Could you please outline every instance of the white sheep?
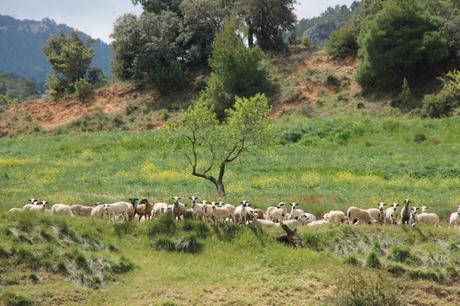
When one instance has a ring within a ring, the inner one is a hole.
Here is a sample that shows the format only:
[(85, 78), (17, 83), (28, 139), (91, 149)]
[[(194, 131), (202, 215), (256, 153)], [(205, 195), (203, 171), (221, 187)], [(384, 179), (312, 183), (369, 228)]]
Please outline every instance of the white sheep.
[(253, 224), (266, 227), (280, 227), (280, 223), (274, 223), (274, 222), (270, 220), (260, 219), (255, 219), (253, 223)]
[(133, 216), (134, 214), (134, 208), (132, 204), (127, 202), (118, 202), (110, 204), (106, 204), (105, 203), (104, 208), (106, 212), (112, 222), (115, 222), (118, 217), (122, 217), (124, 221), (126, 221), (130, 220), (130, 214), (131, 212)]
[(457, 212), (455, 212), (450, 215), (449, 222), (449, 227), (459, 227), (460, 225), (460, 205), (458, 205), (457, 208)]
[(298, 205), (299, 204), (294, 202), (290, 204), (291, 208), (291, 211), (288, 219), (292, 220), (296, 220), (300, 218), (301, 216), (305, 214), (305, 212), (301, 209), (297, 208)]
[(345, 223), (347, 222), (347, 218), (344, 212), (340, 211), (330, 211), (323, 216), (323, 219), (332, 223)]
[(64, 215), (74, 216), (73, 214), (70, 206), (65, 204), (54, 204), (51, 209), (53, 214)]
[(267, 220), (270, 220), (274, 222), (279, 222), (284, 220), (285, 218), (286, 220), (287, 212), (286, 206), (284, 202), (280, 202), (276, 207), (269, 207), (267, 210), (266, 216)]
[(166, 203), (155, 203), (153, 206), (152, 213), (151, 211), (152, 217), (158, 218), (160, 215), (168, 213), (167, 212), (168, 208), (168, 204)]
[(399, 215), (398, 214), (398, 208), (399, 204), (395, 203), (394, 203), (390, 206), (392, 207), (387, 208), (385, 211), (384, 219), (386, 224), (393, 224), (393, 225), (397, 224)]
[(286, 225), (291, 229), (293, 230), (299, 227), (301, 224), (298, 220), (294, 220), (290, 219), (292, 220), (286, 220), (281, 222), (280, 225), (282, 224)]
[(307, 224), (307, 226), (320, 226), (325, 225), (331, 223), (327, 220), (316, 220), (318, 221), (314, 221)]
[(71, 210), (74, 215), (85, 216), (90, 216), (92, 212), (93, 208), (93, 207), (81, 205), (73, 205), (72, 207), (71, 205)]
[(383, 203), (379, 203), (378, 208), (375, 208), (367, 209), (367, 211), (371, 216), (374, 219), (380, 223), (383, 223), (385, 214), (384, 215), (385, 208), (385, 204)]
[(434, 213), (422, 213), (418, 214), (416, 209), (418, 208), (414, 207), (411, 212), (411, 217), (410, 221), (412, 225), (413, 226), (414, 226), (419, 223), (424, 224), (430, 224), (435, 226), (439, 226), (440, 219), (438, 215)]
[(93, 218), (102, 218), (106, 213), (104, 206), (104, 204), (98, 204), (98, 205), (92, 208), (90, 215)]
[(348, 219), (350, 224), (374, 224), (379, 222), (373, 218), (372, 217), (368, 212), (367, 210), (362, 209), (355, 207), (350, 207), (347, 211), (347, 217)]
[(206, 201), (202, 201), (203, 204), (198, 204), (194, 202), (192, 202), (192, 214), (194, 219), (196, 220), (200, 220), (205, 221), (205, 216), (204, 207), (203, 205), (208, 202)]
[(212, 202), (211, 205), (212, 215), (212, 219), (214, 222), (215, 223), (219, 221), (221, 221), (232, 220), (235, 224), (235, 218), (233, 213), (231, 213), (231, 211), (224, 207), (220, 207), (214, 202)]
[(41, 201), (41, 204), (37, 204), (32, 207), (29, 209), (30, 211), (39, 212), (45, 212), (46, 208), (47, 208), (48, 202), (46, 201)]
[(250, 203), (248, 201), (244, 200), (243, 200), (240, 205), (235, 208), (234, 216), (235, 218), (235, 222), (242, 223), (243, 223), (247, 222), (250, 218), (251, 211), (253, 214), (254, 212), (254, 210), (250, 207)]
[(181, 203), (180, 200), (181, 198), (177, 196), (175, 196), (172, 198), (174, 201), (172, 205), (172, 213), (173, 217), (179, 220), (184, 219), (184, 218), (186, 214), (186, 204)]
[(23, 212), (23, 208), (11, 208), (8, 212), (13, 214), (18, 213), (19, 213)]

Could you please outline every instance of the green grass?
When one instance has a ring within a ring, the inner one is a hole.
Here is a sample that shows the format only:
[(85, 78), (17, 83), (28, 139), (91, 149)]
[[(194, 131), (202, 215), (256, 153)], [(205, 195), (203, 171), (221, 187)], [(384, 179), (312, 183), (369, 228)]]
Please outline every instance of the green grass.
[[(300, 117), (278, 122), (273, 144), (270, 148), (254, 152), (231, 165), (226, 174), (227, 202), (236, 203), (244, 198), (261, 208), (283, 201), (298, 201), (302, 208), (319, 216), (330, 210), (345, 210), (348, 206), (373, 207), (380, 201), (391, 202), (411, 198), (417, 206), (424, 205), (441, 216), (443, 227), (422, 226), (413, 229), (396, 226), (353, 226), (306, 228), (299, 231), (305, 248), (296, 251), (275, 241), (280, 229), (258, 231), (236, 226), (209, 227), (195, 222), (176, 223), (167, 220), (112, 225), (106, 220), (93, 220), (28, 214), (12, 216), (5, 213), (9, 208), (22, 206), (32, 196), (54, 203), (91, 204), (126, 200), (132, 196), (147, 196), (152, 202), (169, 200), (172, 195), (188, 196), (197, 193), (202, 199), (215, 200), (216, 192), (208, 182), (191, 176), (186, 161), (174, 153), (166, 132), (123, 132), (24, 137), (0, 140), (0, 248), (1, 296), (10, 300), (30, 299), (48, 305), (85, 304), (139, 305), (171, 303), (180, 304), (236, 304), (240, 305), (297, 304), (315, 305), (340, 302), (329, 298), (337, 295), (336, 287), (363, 294), (369, 290), (361, 284), (368, 274), (378, 275), (387, 282), (418, 296), (421, 304), (428, 305), (441, 301), (446, 305), (459, 304), (456, 292), (459, 282), (460, 234), (444, 225), (448, 215), (460, 200), (458, 193), (460, 185), (460, 119), (431, 120), (378, 118), (339, 118), (308, 120)], [(339, 283), (340, 275), (358, 275), (356, 281)], [(365, 268), (369, 254), (381, 264), (373, 268)], [(383, 287), (374, 290), (394, 297), (390, 288)], [(101, 268), (97, 260), (103, 260), (106, 268)]]

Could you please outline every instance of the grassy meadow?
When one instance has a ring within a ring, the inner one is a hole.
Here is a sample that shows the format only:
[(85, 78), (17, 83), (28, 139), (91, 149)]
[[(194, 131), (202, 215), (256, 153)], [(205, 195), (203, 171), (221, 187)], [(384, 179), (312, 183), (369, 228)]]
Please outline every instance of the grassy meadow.
[[(459, 119), (428, 120), (397, 118), (348, 117), (314, 120), (292, 117), (277, 121), (273, 146), (249, 154), (229, 167), (226, 176), (227, 202), (235, 203), (244, 198), (261, 208), (283, 201), (298, 201), (302, 208), (319, 216), (332, 209), (346, 209), (349, 205), (372, 208), (380, 201), (391, 202), (411, 198), (417, 206), (425, 205), (440, 215), (443, 222), (441, 229), (423, 226), (414, 229), (384, 226), (327, 226), (319, 228), (304, 228), (300, 232), (304, 248), (296, 250), (275, 241), (281, 230), (234, 226), (213, 227), (191, 222), (158, 221), (112, 225), (108, 221), (26, 214), (14, 215), (6, 213), (9, 208), (22, 206), (32, 196), (54, 203), (83, 204), (90, 205), (127, 199), (132, 195), (148, 197), (151, 201), (167, 200), (173, 195), (187, 196), (194, 194), (209, 200), (217, 199), (214, 188), (208, 182), (191, 176), (185, 160), (174, 153), (166, 132), (125, 132), (30, 136), (0, 140), (0, 303), (11, 305), (18, 301), (46, 305), (353, 305), (353, 299), (358, 296), (365, 300), (380, 297), (387, 302), (373, 305), (458, 305), (460, 301), (460, 232), (446, 227), (447, 217), (460, 201), (460, 123)], [(192, 251), (182, 251), (182, 239), (193, 237)]]

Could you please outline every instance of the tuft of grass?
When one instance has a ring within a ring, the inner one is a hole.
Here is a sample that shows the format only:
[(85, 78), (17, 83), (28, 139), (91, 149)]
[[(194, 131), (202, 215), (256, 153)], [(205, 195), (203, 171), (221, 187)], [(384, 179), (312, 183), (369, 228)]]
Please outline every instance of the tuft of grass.
[(166, 236), (160, 236), (158, 237), (157, 237), (154, 243), (154, 246), (156, 250), (172, 252), (172, 251), (176, 251), (176, 246), (175, 242)]
[(191, 253), (192, 254), (200, 252), (203, 246), (197, 241), (195, 237), (191, 236), (193, 237), (185, 237), (177, 241), (175, 250), (179, 252), (187, 253)]
[(385, 279), (381, 274), (367, 273), (362, 273), (355, 270), (340, 278), (337, 283), (337, 288), (331, 298), (332, 302), (331, 305), (344, 306), (395, 306), (404, 305), (400, 298), (400, 294), (392, 282)]
[(409, 247), (405, 246), (394, 246), (391, 250), (390, 255), (389, 253), (388, 260), (390, 260), (396, 262), (403, 263), (411, 265), (417, 264), (421, 264), (421, 260), (419, 259), (415, 256), (411, 254), (410, 249)]
[(0, 297), (0, 301), (6, 306), (31, 306), (35, 305), (35, 304), (32, 299), (24, 295), (19, 294), (9, 291), (5, 291)]
[(154, 238), (158, 235), (167, 235), (171, 236), (175, 234), (177, 230), (177, 226), (175, 220), (171, 217), (166, 215), (162, 215), (158, 220), (155, 220), (150, 223), (147, 228), (147, 233), (150, 238)]
[(405, 274), (407, 270), (403, 265), (395, 263), (391, 263), (386, 267), (387, 271), (394, 275), (399, 276), (401, 276)]
[(343, 259), (343, 262), (348, 265), (354, 266), (356, 267), (361, 266), (361, 262), (358, 259), (355, 254), (351, 254), (347, 256)]
[(379, 269), (382, 266), (379, 259), (377, 254), (375, 250), (371, 250), (368, 255), (366, 259), (365, 266), (371, 268)]

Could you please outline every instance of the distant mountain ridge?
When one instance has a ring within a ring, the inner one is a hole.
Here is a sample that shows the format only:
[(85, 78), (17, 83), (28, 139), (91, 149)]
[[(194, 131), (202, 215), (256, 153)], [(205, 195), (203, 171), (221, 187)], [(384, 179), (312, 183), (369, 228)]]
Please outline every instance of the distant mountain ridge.
[[(46, 57), (43, 52), (43, 45), (47, 42), (50, 37), (59, 34), (61, 30), (66, 34), (71, 33), (75, 29), (63, 24), (58, 24), (53, 20), (46, 18), (40, 21), (30, 20), (19, 20), (9, 16), (0, 15), (0, 70), (19, 76), (24, 76), (35, 80), (40, 83), (45, 81), (51, 69)], [(110, 66), (112, 59), (112, 51), (111, 46), (98, 39), (93, 42), (92, 46), (95, 54), (93, 61), (92, 66), (102, 68), (105, 75), (111, 76)], [(79, 31), (80, 38), (85, 42), (92, 38), (88, 35)]]

